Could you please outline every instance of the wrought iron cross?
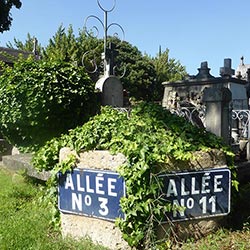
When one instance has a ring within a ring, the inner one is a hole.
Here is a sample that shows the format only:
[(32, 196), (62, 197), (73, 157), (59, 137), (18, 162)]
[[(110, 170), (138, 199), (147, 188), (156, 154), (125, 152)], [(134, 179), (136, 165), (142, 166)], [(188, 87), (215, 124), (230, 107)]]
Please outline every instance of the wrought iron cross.
[[(108, 32), (110, 28), (110, 27), (114, 26), (118, 27), (121, 31), (124, 39), (124, 31), (121, 25), (114, 23), (108, 24), (108, 13), (112, 12), (114, 9), (116, 5), (116, 0), (113, 0), (113, 4), (111, 8), (110, 9), (106, 9), (101, 5), (100, 0), (97, 0), (98, 5), (100, 8), (104, 13), (104, 21), (103, 21), (98, 17), (94, 15), (92, 15), (88, 16), (85, 20), (85, 29), (88, 34), (91, 35), (91, 34), (87, 32), (87, 28), (86, 30), (88, 20), (92, 18), (98, 21), (101, 25), (104, 31), (104, 38), (103, 36), (104, 44), (104, 52), (102, 53), (102, 57), (104, 68), (104, 76), (108, 76), (116, 74), (114, 72), (115, 65), (114, 64), (114, 59), (116, 54), (115, 49), (115, 45), (111, 42), (108, 47), (107, 42)], [(95, 73), (96, 72), (98, 67), (97, 66), (95, 60), (95, 55), (91, 61), (91, 63), (94, 67), (94, 70), (91, 71), (91, 73)], [(99, 30), (96, 25), (91, 28), (94, 29), (97, 33), (97, 37), (99, 33)], [(83, 55), (83, 60), (84, 58), (85, 56), (91, 52), (87, 52)], [(119, 34), (115, 33), (114, 35), (115, 37)], [(83, 61), (83, 65), (84, 63), (84, 59)]]

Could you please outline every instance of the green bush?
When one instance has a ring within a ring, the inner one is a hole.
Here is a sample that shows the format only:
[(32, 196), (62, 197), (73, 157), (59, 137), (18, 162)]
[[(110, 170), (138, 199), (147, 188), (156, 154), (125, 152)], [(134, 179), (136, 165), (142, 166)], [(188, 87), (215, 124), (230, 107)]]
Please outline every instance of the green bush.
[(26, 60), (20, 60), (15, 64), (13, 68), (5, 67), (0, 78), (0, 128), (2, 133), (8, 140), (11, 144), (16, 146), (23, 151), (26, 150), (35, 150), (42, 146), (47, 141), (68, 131), (68, 130), (84, 123), (96, 112), (97, 104), (96, 94), (94, 92), (94, 84), (87, 75), (82, 67), (77, 67), (70, 63), (58, 62), (35, 61), (31, 59)]
[[(212, 148), (218, 148), (222, 150), (231, 157), (232, 155), (223, 144), (221, 139), (206, 131), (193, 126), (182, 118), (172, 114), (158, 105), (143, 102), (133, 108), (130, 114), (120, 112), (109, 107), (104, 107), (100, 115), (94, 117), (82, 126), (70, 131), (69, 134), (65, 135), (58, 139), (54, 139), (48, 143), (38, 151), (33, 159), (33, 164), (40, 170), (51, 170), (55, 174), (59, 171), (65, 171), (65, 164), (58, 164), (58, 159), (59, 151), (61, 147), (67, 146), (78, 151), (82, 149), (87, 150), (97, 149), (102, 150), (109, 150), (114, 153), (123, 153), (128, 159), (127, 163), (119, 168), (119, 173), (125, 179), (127, 197), (122, 198), (121, 202), (121, 206), (126, 216), (125, 220), (121, 220), (117, 222), (123, 234), (124, 239), (132, 246), (136, 246), (139, 249), (147, 249), (146, 245), (153, 248), (156, 239), (155, 230), (154, 230), (164, 217), (164, 213), (172, 208), (165, 201), (159, 198), (160, 182), (158, 177), (159, 167), (164, 166), (167, 171), (167, 166), (170, 161), (176, 161), (179, 163), (187, 163), (193, 156), (192, 152), (199, 150), (204, 150), (208, 151)], [(68, 168), (72, 167), (72, 162), (70, 158)]]

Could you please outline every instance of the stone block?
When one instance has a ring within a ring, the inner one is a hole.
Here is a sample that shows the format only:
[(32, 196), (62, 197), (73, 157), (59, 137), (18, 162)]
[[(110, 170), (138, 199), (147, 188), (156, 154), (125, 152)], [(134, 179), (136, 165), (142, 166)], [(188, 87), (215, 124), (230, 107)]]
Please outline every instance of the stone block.
[[(86, 237), (90, 237), (93, 241), (107, 247), (111, 250), (123, 250), (130, 249), (126, 241), (122, 240), (122, 235), (118, 227), (116, 227), (114, 222), (104, 220), (91, 217), (69, 214), (61, 212), (61, 224), (63, 237), (69, 235), (76, 238)], [(77, 168), (97, 169), (104, 170), (109, 170), (116, 171), (117, 167), (118, 167), (126, 162), (125, 156), (121, 154), (113, 155), (108, 151), (96, 151), (80, 152), (78, 156), (75, 151), (73, 151), (68, 148), (64, 148), (60, 150), (59, 158), (61, 162), (63, 160), (70, 154), (76, 154), (78, 158)]]

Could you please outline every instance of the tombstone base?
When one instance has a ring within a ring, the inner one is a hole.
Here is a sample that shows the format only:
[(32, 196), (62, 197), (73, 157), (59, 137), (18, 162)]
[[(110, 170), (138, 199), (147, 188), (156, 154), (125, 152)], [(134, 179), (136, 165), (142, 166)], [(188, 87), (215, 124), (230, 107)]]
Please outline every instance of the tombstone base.
[(175, 238), (176, 238), (181, 241), (184, 241), (190, 238), (196, 239), (197, 240), (208, 235), (209, 234), (216, 231), (220, 226), (220, 222), (222, 221), (222, 217), (215, 217), (217, 218), (209, 219), (210, 218), (198, 220), (200, 219), (198, 219), (191, 221), (174, 222), (173, 224), (166, 223), (159, 226), (158, 225), (157, 232), (157, 236), (159, 240), (166, 238), (169, 233), (170, 235), (174, 234)]
[(125, 250), (130, 248), (126, 242), (122, 238), (121, 231), (117, 228), (113, 222), (106, 221), (90, 217), (81, 216), (69, 214), (61, 213), (61, 222), (62, 220), (61, 227), (63, 237), (70, 236), (77, 239), (84, 237), (89, 237), (94, 242), (109, 248), (111, 250)]

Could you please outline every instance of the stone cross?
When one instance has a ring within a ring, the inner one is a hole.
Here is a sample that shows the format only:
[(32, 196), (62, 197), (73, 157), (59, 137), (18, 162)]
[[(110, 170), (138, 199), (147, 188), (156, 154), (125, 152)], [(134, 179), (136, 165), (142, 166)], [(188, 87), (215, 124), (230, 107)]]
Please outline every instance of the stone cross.
[(220, 70), (220, 75), (223, 77), (228, 76), (230, 77), (234, 75), (235, 74), (235, 70), (231, 68), (231, 65), (232, 63), (230, 58), (226, 58), (225, 60), (224, 58), (224, 67), (221, 67)]
[(206, 61), (201, 63), (201, 67), (199, 68), (198, 69), (199, 73), (194, 77), (197, 79), (205, 79), (214, 78), (210, 73), (210, 68), (208, 68), (208, 64)]

